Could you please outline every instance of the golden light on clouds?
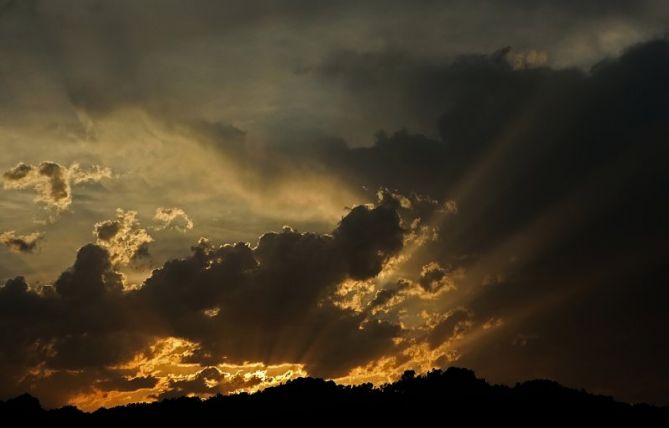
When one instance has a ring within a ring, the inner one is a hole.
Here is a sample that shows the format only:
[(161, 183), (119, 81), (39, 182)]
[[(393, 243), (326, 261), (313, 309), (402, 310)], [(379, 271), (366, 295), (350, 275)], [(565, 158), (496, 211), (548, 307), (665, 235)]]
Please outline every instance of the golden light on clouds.
[(665, 37), (649, 39), (668, 17), (657, 1), (643, 7), (614, 4), (605, 17), (586, 4), (497, 5), (469, 8), (454, 2), (387, 3), (381, 15), (375, 2), (324, 8), (317, 2), (291, 2), (280, 9), (207, 2), (183, 9), (168, 1), (157, 11), (145, 2), (117, 1), (99, 7), (57, 0), (3, 4), (0, 31), (0, 380), (0, 400), (28, 391), (51, 408), (69, 402), (85, 409), (181, 396), (208, 396), (261, 389), (301, 376), (380, 384), (396, 379), (402, 372), (461, 364), (500, 381), (537, 375), (626, 392), (639, 401), (664, 391), (667, 347), (654, 326), (667, 324), (666, 300), (666, 140), (669, 111), (669, 43)]
[[(109, 368), (126, 373), (125, 377), (130, 381), (134, 379), (151, 377), (156, 379), (155, 386), (125, 391), (97, 389), (93, 391), (75, 395), (68, 402), (85, 411), (92, 411), (102, 407), (110, 407), (138, 402), (151, 402), (161, 398), (176, 385), (184, 384), (194, 388), (192, 392), (187, 388), (178, 390), (173, 396), (198, 396), (204, 398), (221, 393), (228, 394), (243, 392), (250, 392), (284, 383), (288, 380), (308, 375), (300, 364), (280, 364), (266, 365), (261, 363), (229, 364), (221, 364), (214, 366), (203, 367), (197, 364), (184, 362), (197, 348), (197, 344), (181, 339), (170, 337), (156, 340), (145, 353), (138, 355), (131, 361), (123, 365)], [(207, 377), (207, 372), (212, 377)]]
[(67, 209), (72, 203), (72, 186), (89, 182), (98, 182), (104, 178), (111, 178), (111, 172), (109, 168), (96, 165), (89, 169), (82, 169), (77, 163), (73, 163), (69, 168), (54, 162), (46, 161), (36, 165), (21, 163), (3, 173), (3, 185), (5, 189), (20, 190), (30, 189), (36, 193), (35, 202), (58, 211)]

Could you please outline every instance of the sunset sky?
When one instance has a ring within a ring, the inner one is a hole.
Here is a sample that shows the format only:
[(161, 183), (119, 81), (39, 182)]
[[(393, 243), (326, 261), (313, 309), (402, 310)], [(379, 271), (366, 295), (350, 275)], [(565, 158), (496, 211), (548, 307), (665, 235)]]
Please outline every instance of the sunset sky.
[(669, 405), (668, 161), (669, 113), (669, 5), (663, 0), (506, 0), (385, 1), (253, 0), (0, 0), (0, 400), (29, 391), (50, 408), (72, 403), (85, 410), (168, 397), (251, 391), (308, 374), (347, 383), (389, 383), (409, 368), (420, 372), (453, 365), (470, 368), (490, 382), (508, 383), (541, 377), (629, 401)]

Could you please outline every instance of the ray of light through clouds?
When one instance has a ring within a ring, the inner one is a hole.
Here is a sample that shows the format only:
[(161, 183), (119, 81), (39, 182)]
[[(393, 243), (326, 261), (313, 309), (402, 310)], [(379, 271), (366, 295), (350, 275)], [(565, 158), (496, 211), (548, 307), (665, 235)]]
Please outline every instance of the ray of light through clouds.
[(0, 399), (30, 391), (48, 407), (71, 403), (85, 409), (179, 396), (253, 391), (301, 376), (319, 376), (347, 383), (393, 381), (406, 369), (422, 371), (458, 363), (497, 383), (541, 376), (629, 400), (668, 404), (669, 350), (661, 326), (666, 325), (667, 153), (669, 122), (669, 43), (666, 38), (669, 7), (661, 1), (375, 1), (164, 1), (0, 0), (0, 285), (0, 372)]

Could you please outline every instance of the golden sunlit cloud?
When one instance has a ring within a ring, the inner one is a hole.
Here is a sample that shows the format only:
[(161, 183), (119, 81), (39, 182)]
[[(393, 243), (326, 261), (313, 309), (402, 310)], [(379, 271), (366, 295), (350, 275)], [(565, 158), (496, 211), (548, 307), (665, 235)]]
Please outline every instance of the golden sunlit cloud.
[(120, 208), (116, 210), (116, 219), (112, 220), (106, 220), (95, 224), (93, 233), (96, 238), (96, 243), (109, 251), (112, 263), (117, 266), (123, 266), (148, 255), (148, 246), (153, 240), (152, 236), (148, 233), (146, 229), (142, 228), (137, 217), (138, 213), (132, 210), (126, 211)]
[[(192, 396), (207, 397), (218, 394), (230, 394), (242, 392), (251, 392), (271, 386), (276, 386), (289, 380), (308, 375), (300, 364), (282, 364), (266, 365), (262, 363), (247, 363), (239, 365), (225, 364), (205, 367), (195, 364), (183, 362), (197, 350), (197, 344), (181, 339), (169, 337), (156, 340), (145, 353), (139, 354), (128, 363), (109, 368), (115, 370), (122, 371), (128, 382), (141, 379), (154, 379), (151, 385), (126, 391), (110, 389), (97, 389), (93, 392), (88, 392), (72, 397), (68, 402), (84, 410), (92, 411), (102, 407), (111, 407), (136, 402), (150, 402), (169, 397)], [(99, 387), (106, 387), (105, 383), (100, 383)]]
[(163, 230), (169, 228), (181, 231), (185, 231), (193, 229), (194, 223), (182, 208), (161, 208), (156, 209), (153, 220), (156, 223), (155, 230)]
[(27, 392), (51, 408), (70, 403), (87, 410), (134, 402), (254, 391), (304, 376), (378, 385), (398, 379), (405, 370), (425, 371), (458, 363), (498, 383), (539, 376), (612, 393), (637, 402), (664, 400), (667, 344), (657, 326), (669, 324), (666, 308), (667, 176), (669, 41), (661, 35), (668, 8), (655, 1), (637, 7), (614, 1), (603, 15), (584, 2), (496, 5), (494, 1), (473, 7), (467, 2), (386, 3), (360, 1), (325, 7), (319, 2), (289, 2), (280, 8), (204, 1), (185, 9), (168, 0), (158, 9), (145, 2), (115, 1), (96, 8), (81, 1), (2, 2), (0, 16), (0, 173), (0, 400)]
[(33, 253), (38, 247), (39, 242), (44, 238), (44, 234), (40, 232), (35, 232), (25, 235), (17, 235), (15, 231), (8, 231), (0, 233), (0, 244), (4, 245), (11, 251), (15, 253)]
[(49, 208), (53, 208), (57, 210), (65, 210), (72, 204), (72, 185), (90, 182), (97, 182), (103, 179), (111, 177), (111, 169), (96, 165), (89, 169), (83, 169), (75, 163), (68, 167), (52, 162), (43, 162), (37, 166), (20, 163), (13, 168), (3, 173), (3, 184), (5, 189), (33, 189), (37, 194), (35, 201), (44, 205)]

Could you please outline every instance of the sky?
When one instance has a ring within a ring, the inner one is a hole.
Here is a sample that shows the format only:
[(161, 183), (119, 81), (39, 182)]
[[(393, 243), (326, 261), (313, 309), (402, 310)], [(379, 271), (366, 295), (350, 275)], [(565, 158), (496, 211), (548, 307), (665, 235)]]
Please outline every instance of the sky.
[(1, 0), (0, 11), (0, 399), (30, 392), (49, 408), (72, 404), (86, 410), (169, 397), (252, 391), (302, 376), (317, 376), (343, 383), (389, 383), (410, 368), (419, 372), (456, 365), (470, 368), (494, 384), (542, 377), (627, 401), (669, 405), (667, 249), (667, 137), (669, 130), (669, 6), (661, 0), (357, 1)]

